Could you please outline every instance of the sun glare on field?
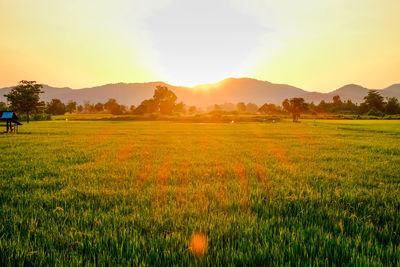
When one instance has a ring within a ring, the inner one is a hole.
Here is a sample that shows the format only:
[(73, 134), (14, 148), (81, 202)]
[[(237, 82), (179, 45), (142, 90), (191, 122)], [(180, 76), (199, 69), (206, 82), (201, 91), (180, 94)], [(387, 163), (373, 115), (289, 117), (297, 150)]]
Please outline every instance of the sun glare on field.
[(201, 233), (196, 233), (191, 237), (189, 247), (191, 251), (194, 255), (199, 257), (204, 255), (207, 251), (208, 247), (208, 244), (207, 239), (205, 235)]

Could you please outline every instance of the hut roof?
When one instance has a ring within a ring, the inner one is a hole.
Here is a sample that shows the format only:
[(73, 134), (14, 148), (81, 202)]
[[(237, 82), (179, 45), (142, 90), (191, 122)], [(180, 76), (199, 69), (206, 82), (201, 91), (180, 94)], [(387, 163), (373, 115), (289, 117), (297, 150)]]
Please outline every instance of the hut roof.
[(15, 113), (16, 112), (8, 111), (3, 111), (5, 112), (0, 112), (1, 117), (0, 118), (0, 119), (5, 120), (13, 120), (11, 119), (15, 120), (18, 119), (18, 118)]

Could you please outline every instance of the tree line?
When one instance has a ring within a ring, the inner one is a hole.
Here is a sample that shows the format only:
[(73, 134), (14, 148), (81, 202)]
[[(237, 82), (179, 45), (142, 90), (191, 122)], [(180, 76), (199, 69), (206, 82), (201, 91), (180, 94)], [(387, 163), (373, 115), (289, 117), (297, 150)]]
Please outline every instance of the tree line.
[(303, 98), (299, 98), (285, 99), (282, 104), (282, 108), (287, 112), (292, 114), (293, 121), (298, 121), (301, 113), (309, 113), (314, 115), (323, 113), (344, 114), (364, 115), (382, 117), (386, 115), (391, 115), (400, 114), (400, 105), (399, 100), (395, 97), (384, 98), (377, 90), (370, 90), (364, 98), (364, 101), (359, 105), (350, 100), (342, 101), (338, 95), (334, 96), (331, 102), (321, 101), (317, 106), (313, 103), (306, 103)]
[[(186, 113), (193, 114), (199, 111), (196, 106), (186, 106), (182, 101), (177, 103), (177, 96), (165, 86), (157, 86), (155, 90), (152, 98), (144, 100), (137, 106), (127, 106), (119, 104), (116, 100), (112, 98), (103, 103), (100, 102), (93, 104), (87, 101), (82, 105), (78, 104), (74, 100), (64, 104), (60, 99), (53, 99), (49, 102), (40, 101), (40, 96), (43, 86), (33, 81), (28, 81), (22, 80), (17, 86), (13, 87), (9, 93), (5, 95), (9, 106), (5, 102), (0, 102), (0, 110), (6, 110), (9, 108), (17, 112), (26, 114), (28, 123), (30, 114), (44, 113), (54, 115), (62, 115), (66, 113), (108, 113), (116, 115), (127, 114), (133, 114), (140, 115), (152, 113), (170, 114), (175, 113)], [(293, 121), (298, 121), (302, 113), (317, 114), (325, 113), (334, 114), (352, 114), (378, 116), (400, 114), (400, 105), (398, 99), (394, 97), (384, 98), (377, 90), (370, 90), (362, 103), (358, 105), (350, 100), (342, 101), (338, 95), (334, 96), (331, 102), (322, 101), (317, 105), (312, 102), (308, 103), (302, 98), (293, 98), (284, 100), (281, 106), (269, 103), (265, 103), (260, 107), (253, 103), (226, 103), (222, 105), (215, 105), (208, 109), (215, 112), (226, 111), (240, 113), (260, 113), (273, 115), (282, 114), (291, 114)]]
[(53, 99), (49, 102), (40, 101), (40, 95), (44, 86), (33, 81), (21, 80), (17, 86), (13, 87), (9, 93), (4, 95), (9, 105), (0, 101), (0, 111), (10, 109), (22, 114), (26, 114), (27, 121), (29, 124), (29, 116), (33, 114), (44, 113), (52, 115), (62, 115), (66, 113), (109, 113), (114, 115), (129, 114), (135, 114), (140, 115), (158, 112), (163, 114), (180, 113), (195, 113), (198, 109), (194, 106), (187, 107), (183, 102), (177, 102), (177, 96), (165, 86), (156, 86), (153, 97), (142, 101), (137, 107), (133, 105), (129, 107), (119, 104), (113, 97), (104, 103), (99, 102), (93, 105), (89, 101), (85, 101), (83, 105), (78, 105), (76, 101), (70, 101), (65, 104), (59, 99)]
[[(95, 104), (91, 104), (89, 101), (85, 101), (83, 105), (77, 105), (76, 101), (71, 101), (65, 104), (59, 99), (53, 99), (46, 104), (44, 111), (49, 114), (54, 115), (61, 115), (67, 112), (72, 113), (78, 112), (79, 113), (109, 113), (114, 115), (131, 114), (135, 114), (142, 115), (148, 113), (152, 113), (159, 112), (163, 114), (170, 114), (174, 112), (182, 113), (186, 113), (186, 105), (182, 102), (177, 103), (177, 96), (165, 86), (157, 86), (152, 98), (142, 101), (140, 105), (136, 106), (135, 105), (127, 106), (120, 104), (113, 97), (104, 103), (99, 102)], [(194, 111), (193, 107), (190, 107), (192, 112)]]

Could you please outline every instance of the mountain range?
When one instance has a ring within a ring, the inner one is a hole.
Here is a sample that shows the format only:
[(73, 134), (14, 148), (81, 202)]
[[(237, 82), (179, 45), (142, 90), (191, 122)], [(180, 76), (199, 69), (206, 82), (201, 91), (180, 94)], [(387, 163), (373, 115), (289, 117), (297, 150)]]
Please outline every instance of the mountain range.
[[(189, 87), (176, 86), (161, 82), (135, 83), (118, 83), (79, 89), (72, 89), (68, 87), (61, 88), (44, 85), (41, 99), (47, 102), (56, 97), (64, 102), (72, 100), (81, 103), (88, 101), (92, 103), (105, 102), (110, 98), (114, 98), (121, 104), (128, 105), (138, 105), (140, 102), (153, 96), (154, 89), (159, 85), (167, 86), (170, 89), (177, 95), (179, 101), (183, 101), (186, 105), (207, 106), (215, 104), (246, 102), (252, 102), (258, 105), (266, 103), (272, 103), (280, 105), (285, 98), (302, 97), (308, 102), (318, 103), (323, 100), (326, 101), (331, 101), (333, 96), (338, 95), (344, 100), (350, 100), (356, 103), (361, 103), (370, 89), (354, 84), (350, 84), (328, 93), (311, 92), (292, 86), (284, 84), (277, 84), (250, 78), (228, 78), (217, 83), (206, 84)], [(383, 89), (376, 89), (385, 97), (395, 97), (400, 98), (400, 84), (395, 84)], [(5, 101), (4, 95), (10, 91), (12, 87), (0, 88), (0, 101)]]

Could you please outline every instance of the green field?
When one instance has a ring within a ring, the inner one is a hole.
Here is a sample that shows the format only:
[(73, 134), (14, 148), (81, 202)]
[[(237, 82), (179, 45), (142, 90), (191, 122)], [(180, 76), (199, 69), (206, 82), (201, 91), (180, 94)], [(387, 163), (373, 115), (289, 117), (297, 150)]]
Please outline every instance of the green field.
[[(22, 126), (19, 134), (0, 134), (0, 265), (30, 264), (35, 265), (93, 264), (106, 265), (185, 265), (343, 265), (400, 265), (400, 121), (315, 121), (309, 120), (300, 122), (213, 124), (160, 122), (64, 121), (34, 122)], [(202, 257), (195, 257), (189, 249), (189, 239), (196, 232), (204, 233), (208, 240), (208, 252)]]

